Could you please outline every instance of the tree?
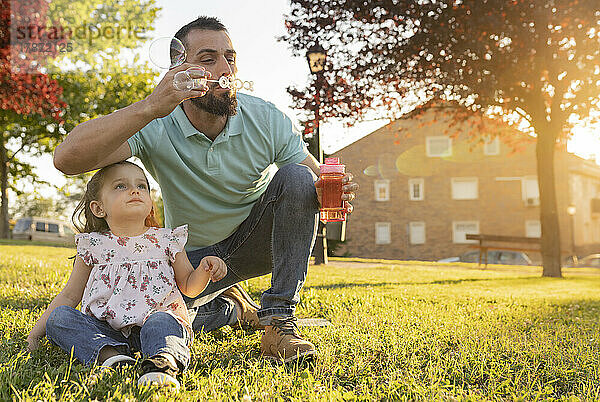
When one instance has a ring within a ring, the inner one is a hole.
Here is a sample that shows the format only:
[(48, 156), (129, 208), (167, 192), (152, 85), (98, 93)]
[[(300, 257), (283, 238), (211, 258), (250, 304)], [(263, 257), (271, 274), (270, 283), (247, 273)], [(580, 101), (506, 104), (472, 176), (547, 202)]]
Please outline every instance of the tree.
[[(0, 176), (2, 184), (2, 207), (0, 211), (0, 237), (7, 237), (8, 211), (7, 190), (13, 190), (18, 196), (22, 195), (17, 182), (28, 180), (33, 183), (38, 180), (31, 165), (18, 159), (19, 152), (35, 155), (52, 152), (63, 136), (81, 122), (113, 111), (145, 97), (151, 92), (156, 73), (146, 66), (136, 66), (137, 57), (132, 60), (122, 55), (122, 50), (136, 47), (146, 39), (127, 31), (143, 27), (147, 31), (152, 30), (158, 9), (154, 0), (122, 0), (106, 5), (101, 1), (72, 2), (57, 0), (50, 2), (35, 0), (24, 2), (11, 1), (10, 5), (22, 4), (22, 9), (12, 10), (13, 20), (8, 0), (1, 0), (0, 14), (2, 21), (0, 35), (0, 89), (2, 105), (0, 109)], [(70, 51), (45, 53), (42, 58), (32, 57), (14, 41), (22, 31), (15, 30), (15, 26), (43, 27), (46, 31), (26, 30), (27, 40), (42, 43), (63, 44)], [(58, 32), (67, 32), (63, 38), (55, 38), (35, 32), (51, 32), (55, 27)], [(111, 30), (122, 30), (120, 37), (105, 34)], [(44, 67), (36, 72), (31, 66)], [(15, 58), (15, 52), (25, 60), (19, 58)], [(16, 74), (15, 62), (20, 72)]]
[[(40, 23), (39, 19), (45, 15), (47, 4), (42, 2), (32, 5), (22, 3), (0, 0), (0, 195), (0, 238), (8, 238), (8, 200), (7, 193), (10, 178), (31, 175), (31, 166), (18, 160), (16, 156), (20, 151), (35, 148), (45, 151), (54, 136), (50, 134), (40, 135), (42, 130), (37, 129), (28, 131), (22, 123), (34, 121), (48, 124), (61, 121), (60, 113), (65, 104), (59, 99), (61, 89), (57, 82), (44, 74), (33, 75), (21, 72), (26, 66), (11, 50), (10, 33), (11, 5), (17, 9), (12, 9), (13, 15), (26, 17), (19, 21), (25, 25)], [(34, 8), (24, 10), (28, 5)]]
[(13, 216), (25, 217), (30, 216), (41, 217), (45, 217), (65, 220), (67, 218), (65, 215), (68, 205), (64, 204), (62, 199), (58, 199), (55, 197), (47, 197), (34, 192), (29, 194), (23, 194), (11, 208)]
[[(286, 22), (288, 33), (283, 39), (289, 42), (298, 56), (317, 41), (329, 49), (330, 60), (326, 75), (328, 82), (342, 81), (342, 86), (332, 84), (331, 94), (321, 102), (321, 114), (356, 119), (368, 109), (384, 107), (392, 118), (401, 113), (406, 94), (416, 94), (426, 100), (438, 97), (459, 102), (463, 107), (457, 118), (464, 118), (470, 114), (493, 111), (504, 117), (515, 116), (530, 129), (537, 139), (536, 147), (542, 232), (541, 244), (544, 276), (561, 277), (559, 224), (555, 190), (554, 155), (557, 144), (564, 143), (574, 122), (588, 118), (591, 112), (598, 109), (600, 90), (600, 3), (595, 0), (438, 0), (365, 2), (361, 0), (341, 0), (326, 2), (314, 0), (292, 0), (292, 8)], [(487, 134), (473, 129), (471, 135)]]

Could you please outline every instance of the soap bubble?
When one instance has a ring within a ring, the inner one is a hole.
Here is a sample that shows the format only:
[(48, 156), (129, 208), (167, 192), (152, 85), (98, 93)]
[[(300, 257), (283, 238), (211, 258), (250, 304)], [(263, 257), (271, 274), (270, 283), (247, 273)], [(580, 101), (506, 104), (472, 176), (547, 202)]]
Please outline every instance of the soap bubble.
[(150, 44), (149, 51), (149, 57), (151, 62), (160, 69), (171, 69), (180, 65), (186, 61), (187, 55), (184, 45), (180, 40), (174, 37), (161, 37), (156, 39)]

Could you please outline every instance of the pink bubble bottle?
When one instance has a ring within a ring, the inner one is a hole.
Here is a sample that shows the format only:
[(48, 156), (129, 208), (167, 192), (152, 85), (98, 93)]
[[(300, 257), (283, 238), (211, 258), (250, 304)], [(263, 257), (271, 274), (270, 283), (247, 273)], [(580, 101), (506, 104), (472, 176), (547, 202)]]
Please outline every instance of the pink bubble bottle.
[(342, 194), (342, 179), (345, 173), (345, 165), (341, 164), (339, 158), (325, 158), (325, 163), (320, 166), (320, 178), (322, 182), (322, 203), (320, 211), (320, 220), (323, 222), (336, 222), (345, 221), (347, 212), (344, 206), (344, 203), (341, 198)]

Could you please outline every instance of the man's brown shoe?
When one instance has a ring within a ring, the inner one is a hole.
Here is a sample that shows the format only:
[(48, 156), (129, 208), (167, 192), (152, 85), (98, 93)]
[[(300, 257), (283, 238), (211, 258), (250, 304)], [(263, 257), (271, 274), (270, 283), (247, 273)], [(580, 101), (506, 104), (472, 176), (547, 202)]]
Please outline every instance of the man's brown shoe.
[(277, 317), (272, 318), (271, 325), (265, 327), (265, 332), (262, 337), (261, 342), (261, 352), (265, 358), (284, 363), (288, 363), (297, 359), (302, 358), (311, 357), (316, 354), (315, 346), (310, 342), (301, 338), (298, 329), (295, 316)]
[(233, 301), (237, 306), (242, 317), (238, 317), (238, 322), (234, 325), (246, 329), (264, 329), (264, 326), (260, 324), (257, 312), (260, 308), (243, 289), (238, 283), (221, 294)]

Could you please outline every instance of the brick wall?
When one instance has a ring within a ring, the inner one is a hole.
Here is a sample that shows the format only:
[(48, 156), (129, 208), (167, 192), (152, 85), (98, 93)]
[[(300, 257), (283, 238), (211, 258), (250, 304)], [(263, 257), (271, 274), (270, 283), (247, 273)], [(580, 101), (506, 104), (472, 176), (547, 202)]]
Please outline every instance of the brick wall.
[[(443, 120), (431, 116), (416, 120), (407, 119), (395, 121), (335, 153), (353, 174), (360, 187), (357, 199), (353, 203), (355, 209), (348, 221), (345, 244), (336, 252), (340, 255), (347, 254), (364, 257), (431, 260), (458, 255), (472, 249), (466, 244), (453, 243), (453, 221), (479, 221), (479, 233), (513, 236), (526, 236), (525, 221), (539, 221), (539, 206), (525, 206), (522, 187), (524, 177), (536, 178), (535, 142), (531, 140), (516, 153), (504, 143), (500, 143), (500, 155), (484, 155), (483, 145), (462, 134), (452, 140), (452, 155), (448, 157), (427, 157), (426, 152), (426, 136), (443, 136), (448, 124)], [(572, 248), (571, 217), (566, 214), (566, 207), (572, 200), (569, 191), (570, 166), (581, 161), (558, 149), (556, 159), (556, 174), (558, 209), (561, 228), (562, 249), (568, 251)], [(471, 200), (453, 200), (451, 182), (453, 178), (473, 177), (478, 179), (478, 198)], [(409, 222), (425, 222), (426, 240), (424, 244), (409, 244), (408, 228)], [(375, 222), (389, 222), (391, 226), (391, 244), (375, 245)], [(424, 182), (424, 201), (409, 201), (409, 179), (422, 178)], [(375, 201), (374, 182), (382, 179), (390, 181), (390, 201)], [(510, 135), (523, 135), (514, 131)], [(596, 179), (600, 176), (596, 168)]]

